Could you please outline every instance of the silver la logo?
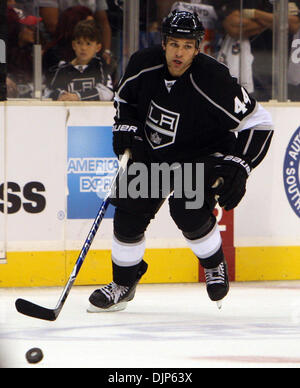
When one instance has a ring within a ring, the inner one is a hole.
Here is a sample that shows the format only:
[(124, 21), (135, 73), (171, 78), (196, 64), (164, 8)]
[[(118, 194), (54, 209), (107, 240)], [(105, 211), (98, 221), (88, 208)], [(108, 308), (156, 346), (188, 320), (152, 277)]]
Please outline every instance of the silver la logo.
[(284, 161), (283, 176), (285, 191), (291, 207), (298, 217), (300, 217), (300, 181), (299, 177), (300, 171), (299, 165), (300, 161), (300, 126), (295, 132), (292, 137), (290, 141), (286, 150)]

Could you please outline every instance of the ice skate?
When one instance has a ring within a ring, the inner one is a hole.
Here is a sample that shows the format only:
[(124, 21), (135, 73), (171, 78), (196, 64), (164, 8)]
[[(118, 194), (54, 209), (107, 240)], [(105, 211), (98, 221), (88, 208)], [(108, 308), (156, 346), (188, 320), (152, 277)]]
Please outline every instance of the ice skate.
[(86, 311), (93, 313), (99, 312), (120, 311), (125, 309), (128, 302), (134, 298), (137, 285), (139, 281), (146, 271), (148, 266), (143, 260), (140, 264), (140, 267), (137, 273), (137, 279), (133, 284), (129, 286), (125, 286), (119, 285), (113, 281), (107, 285), (99, 289), (94, 291), (91, 295), (89, 299), (90, 305)]
[(90, 305), (87, 310), (89, 312), (96, 312), (120, 311), (125, 309), (128, 301), (131, 301), (134, 297), (137, 283), (130, 287), (128, 286), (123, 286), (119, 285), (114, 282), (112, 282), (107, 285), (93, 292), (89, 299)]
[(220, 266), (210, 269), (204, 269), (205, 273), (206, 284), (207, 290), (208, 295), (211, 300), (216, 302), (219, 309), (221, 309), (222, 305), (222, 300), (227, 294), (229, 290), (229, 286), (227, 266), (225, 259), (218, 265)]

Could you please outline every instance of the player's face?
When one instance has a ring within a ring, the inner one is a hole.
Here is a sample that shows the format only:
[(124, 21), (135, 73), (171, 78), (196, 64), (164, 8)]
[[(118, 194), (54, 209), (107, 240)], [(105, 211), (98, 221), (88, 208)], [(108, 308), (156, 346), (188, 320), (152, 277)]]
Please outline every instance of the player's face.
[(77, 64), (83, 65), (88, 64), (93, 57), (99, 52), (101, 48), (101, 44), (91, 40), (83, 38), (78, 38), (72, 42), (72, 46), (77, 58)]
[(196, 40), (192, 39), (178, 38), (168, 37), (165, 46), (163, 43), (163, 47), (165, 50), (165, 54), (168, 68), (171, 75), (177, 77), (181, 76), (190, 66), (194, 58), (199, 52), (196, 46)]

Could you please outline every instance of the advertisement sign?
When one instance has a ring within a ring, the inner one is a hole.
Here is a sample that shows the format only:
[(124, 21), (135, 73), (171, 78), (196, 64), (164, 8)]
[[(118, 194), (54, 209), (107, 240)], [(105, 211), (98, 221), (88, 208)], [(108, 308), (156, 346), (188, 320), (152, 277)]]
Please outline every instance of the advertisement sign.
[[(64, 247), (64, 228), (66, 173), (66, 153), (65, 134), (62, 126), (66, 117), (65, 109), (61, 107), (39, 106), (27, 106), (20, 104), (15, 106), (7, 102), (5, 106), (6, 126), (5, 146), (6, 148), (4, 164), (4, 148), (3, 127), (1, 124), (0, 137), (0, 163), (0, 240), (3, 240), (3, 234), (7, 238), (6, 245), (8, 251), (58, 250)], [(4, 190), (4, 181), (7, 181), (7, 190)], [(4, 115), (1, 115), (0, 122), (2, 124)], [(7, 216), (4, 214), (7, 203)], [(2, 230), (5, 222), (5, 235)], [(1, 106), (0, 113), (5, 113)], [(5, 195), (7, 195), (7, 200), (5, 205)]]
[(288, 199), (290, 205), (296, 215), (300, 218), (300, 170), (299, 166), (300, 158), (300, 128), (299, 126), (292, 136), (287, 147), (284, 159), (283, 178), (286, 195)]
[[(68, 163), (67, 178), (68, 184), (67, 219), (94, 219), (98, 211), (102, 201), (111, 184), (111, 182), (118, 168), (118, 161), (112, 149), (112, 128), (109, 126), (68, 126)], [(106, 218), (112, 218), (114, 213), (114, 207), (110, 205), (105, 215)]]

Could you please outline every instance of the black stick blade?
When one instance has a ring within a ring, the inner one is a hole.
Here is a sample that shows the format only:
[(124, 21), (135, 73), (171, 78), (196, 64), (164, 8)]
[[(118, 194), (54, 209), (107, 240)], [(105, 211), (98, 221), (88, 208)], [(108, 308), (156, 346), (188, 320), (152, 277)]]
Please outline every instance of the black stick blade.
[(23, 299), (17, 299), (15, 303), (16, 308), (18, 312), (28, 316), (44, 320), (51, 321), (55, 321), (57, 317), (56, 310), (48, 309), (30, 302)]

